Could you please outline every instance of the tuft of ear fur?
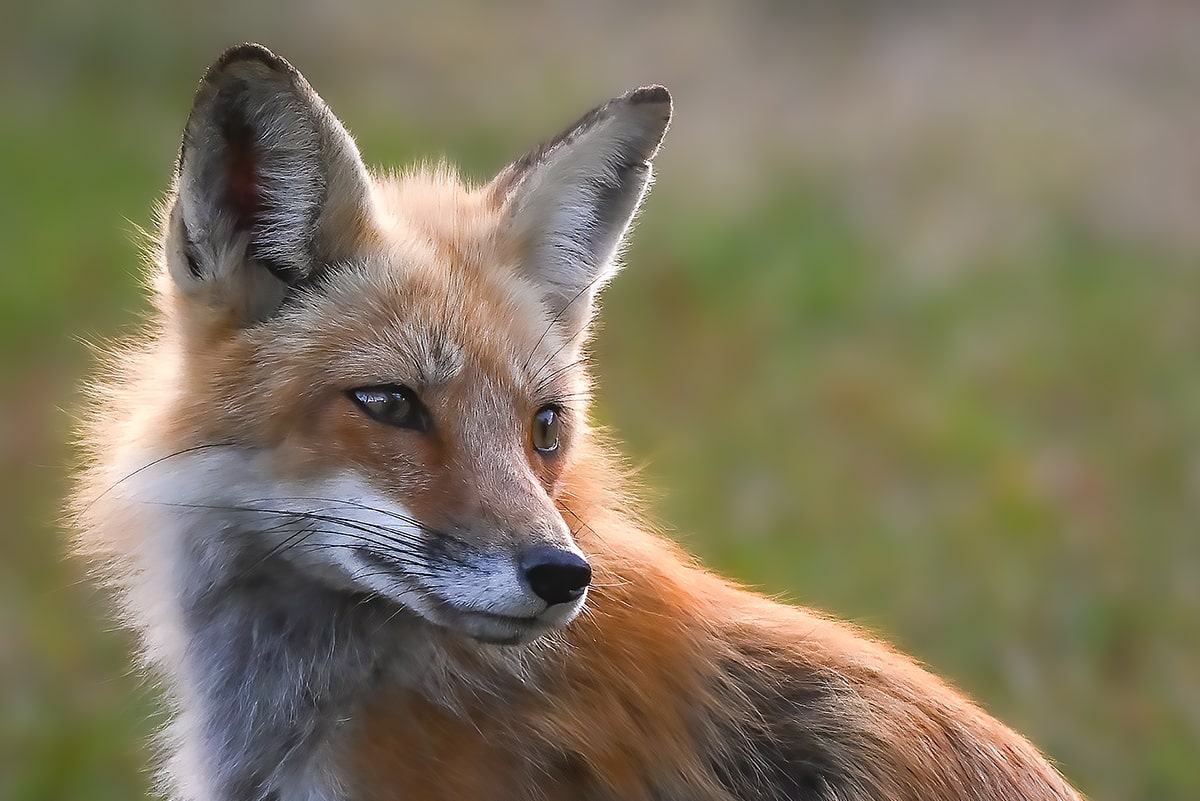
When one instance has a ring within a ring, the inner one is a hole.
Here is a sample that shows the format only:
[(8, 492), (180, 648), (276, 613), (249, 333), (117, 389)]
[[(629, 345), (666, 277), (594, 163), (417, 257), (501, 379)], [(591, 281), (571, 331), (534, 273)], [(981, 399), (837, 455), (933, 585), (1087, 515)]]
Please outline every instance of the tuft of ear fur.
[(349, 256), (349, 247), (370, 217), (370, 181), (353, 139), (301, 75), (290, 64), (260, 45), (246, 44), (227, 50), (208, 70), (200, 83), (184, 132), (177, 170), (175, 195), (168, 219), (168, 266), (177, 285), (189, 295), (201, 294), (210, 305), (230, 308), (247, 326), (276, 312), (291, 287), (315, 281), (329, 264)]
[(596, 294), (616, 272), (619, 247), (652, 180), (652, 164), (671, 119), (671, 94), (662, 86), (650, 86), (631, 91), (592, 110), (558, 136), (529, 153), (502, 171), (487, 187), (493, 202), (502, 208), (506, 217), (506, 234), (521, 253), (523, 273), (540, 288), (548, 308), (567, 328), (571, 338), (583, 333), (590, 319)]

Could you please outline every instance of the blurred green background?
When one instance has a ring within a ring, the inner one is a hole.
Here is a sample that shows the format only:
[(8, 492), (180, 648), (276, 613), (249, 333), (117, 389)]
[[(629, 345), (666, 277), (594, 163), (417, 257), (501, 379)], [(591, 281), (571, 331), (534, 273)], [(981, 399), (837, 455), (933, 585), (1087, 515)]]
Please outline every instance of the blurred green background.
[(481, 179), (594, 103), (635, 85), (660, 81), (674, 89), (678, 114), (623, 275), (608, 291), (597, 350), (598, 416), (622, 437), (670, 531), (712, 566), (772, 594), (820, 607), (884, 633), (1038, 743), (1094, 799), (1200, 799), (1200, 116), (1200, 8), (1188, 2), (742, 2), (482, 3), (300, 2), (284, 8), (221, 0), (180, 11), (160, 2), (8, 1), (0, 11), (0, 771), (0, 799), (124, 801), (147, 793), (148, 735), (160, 719), (153, 693), (130, 668), (129, 645), (66, 552), (56, 517), (72, 459), (70, 425), (92, 357), (89, 347), (131, 327), (143, 310), (138, 236), (166, 185), (192, 90), (203, 68), (227, 44), (257, 38), (295, 62), (355, 133), (368, 162), (381, 167), (444, 154)]

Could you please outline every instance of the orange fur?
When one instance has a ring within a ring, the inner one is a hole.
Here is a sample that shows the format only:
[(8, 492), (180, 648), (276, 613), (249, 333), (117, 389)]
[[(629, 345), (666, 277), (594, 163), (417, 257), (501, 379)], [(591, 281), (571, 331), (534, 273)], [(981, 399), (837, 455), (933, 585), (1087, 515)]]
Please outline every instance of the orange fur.
[[(567, 629), (565, 648), (533, 689), (518, 682), (452, 712), (430, 706), (413, 693), (391, 692), (371, 705), (347, 758), (362, 783), (354, 788), (365, 801), (383, 801), (521, 797), (520, 789), (535, 783), (542, 798), (734, 799), (713, 780), (709, 763), (715, 753), (740, 747), (730, 729), (771, 727), (754, 709), (752, 694), (768, 695), (790, 682), (836, 682), (842, 686), (830, 718), (812, 722), (840, 730), (834, 737), (867, 744), (861, 753), (844, 756), (871, 760), (860, 766), (866, 785), (860, 797), (884, 799), (1079, 799), (1078, 795), (1028, 743), (904, 657), (852, 628), (806, 610), (782, 606), (731, 585), (694, 565), (682, 554), (612, 508), (630, 508), (603, 449), (594, 447), (564, 483), (573, 513), (592, 521), (581, 537), (597, 575), (589, 611)], [(735, 662), (756, 678), (757, 686), (732, 684), (722, 662)], [(965, 756), (964, 745), (978, 751)]]
[[(147, 334), (114, 357), (83, 438), (90, 458), (73, 502), (82, 550), (120, 586), (131, 622), (145, 633), (148, 650), (211, 729), (238, 722), (208, 717), (213, 688), (233, 687), (231, 714), (255, 715), (275, 702), (246, 680), (218, 672), (211, 685), (195, 678), (196, 620), (278, 575), (262, 573), (285, 545), (266, 539), (272, 528), (214, 516), (235, 570), (194, 521), (222, 509), (191, 501), (198, 491), (241, 500), (240, 514), (279, 515), (233, 488), (195, 453), (224, 448), (221, 466), (251, 464), (267, 492), (354, 475), (380, 499), (469, 548), (510, 555), (567, 529), (593, 570), (586, 604), (577, 618), (513, 646), (487, 644), (384, 597), (386, 617), (370, 621), (382, 655), (312, 747), (335, 789), (358, 801), (772, 799), (933, 801), (1080, 798), (1030, 744), (911, 661), (863, 633), (806, 610), (776, 604), (708, 573), (641, 522), (618, 461), (586, 419), (589, 376), (579, 356), (586, 315), (554, 313), (526, 263), (536, 224), (512, 229), (513, 206), (544, 213), (545, 200), (527, 201), (524, 185), (577, 173), (594, 183), (613, 158), (581, 162), (572, 173), (553, 161), (589, 137), (612, 149), (650, 130), (641, 159), (649, 160), (665, 127), (666, 91), (656, 87), (615, 100), (485, 188), (469, 188), (444, 166), (386, 179), (360, 176), (337, 129), (317, 140), (337, 158), (313, 240), (329, 271), (318, 284), (270, 288), (290, 299), (280, 307), (228, 298), (231, 288), (271, 281), (248, 254), (256, 219), (231, 226), (235, 236), (204, 253), (241, 259), (225, 283), (198, 275), (179, 211), (190, 185), (185, 164), (163, 221), (163, 244), (155, 259), (157, 312)], [(212, 758), (177, 783), (188, 799), (292, 798), (297, 789), (271, 764), (252, 776)], [(211, 99), (228, 69), (271, 84), (276, 106), (283, 84), (309, 111), (298, 125), (327, 113), (289, 66), (263, 50), (243, 48), (217, 62), (198, 96)], [(348, 391), (398, 383), (416, 391), (435, 422), (429, 430), (383, 425), (355, 406)], [(327, 587), (307, 562), (280, 574), (296, 596), (346, 593), (345, 617), (381, 605), (359, 585)], [(531, 445), (530, 420), (547, 402), (561, 403), (564, 418), (560, 451), (542, 454)], [(255, 637), (278, 624), (283, 642), (313, 621), (291, 618), (286, 598), (261, 620), (242, 609)], [(327, 698), (313, 688), (294, 707), (322, 722)], [(271, 688), (280, 693), (312, 680), (303, 661)], [(649, 177), (648, 164), (635, 159), (630, 172), (643, 180), (621, 213), (631, 215)], [(175, 586), (191, 569), (212, 571), (189, 595)], [(330, 652), (349, 636), (331, 619)], [(241, 631), (222, 632), (234, 652)], [(204, 99), (192, 114), (206, 125)], [(627, 220), (614, 221), (617, 241)]]

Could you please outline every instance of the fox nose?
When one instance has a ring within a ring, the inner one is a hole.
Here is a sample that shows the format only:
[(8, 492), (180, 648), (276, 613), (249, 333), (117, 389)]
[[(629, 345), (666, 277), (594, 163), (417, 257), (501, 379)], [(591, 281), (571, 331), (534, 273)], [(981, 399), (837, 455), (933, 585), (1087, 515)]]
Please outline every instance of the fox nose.
[(582, 596), (590, 581), (591, 569), (587, 561), (574, 552), (545, 545), (537, 545), (526, 550), (520, 557), (520, 567), (526, 581), (535, 594), (551, 606), (576, 600)]

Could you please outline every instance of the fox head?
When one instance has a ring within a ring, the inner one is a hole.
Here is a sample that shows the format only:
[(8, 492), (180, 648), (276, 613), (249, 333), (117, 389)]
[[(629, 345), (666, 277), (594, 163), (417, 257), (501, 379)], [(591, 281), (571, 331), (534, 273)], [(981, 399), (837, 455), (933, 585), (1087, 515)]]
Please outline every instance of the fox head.
[(576, 542), (562, 481), (586, 435), (587, 378), (581, 355), (598, 290), (615, 274), (621, 241), (651, 181), (651, 163), (670, 120), (671, 98), (662, 86), (636, 89), (591, 111), (563, 133), (514, 162), (483, 186), (468, 186), (446, 167), (381, 178), (368, 173), (349, 134), (295, 68), (262, 47), (247, 44), (225, 53), (204, 75), (187, 121), (172, 192), (165, 207), (158, 295), (163, 320), (154, 355), (142, 369), (139, 402), (155, 408), (142, 414), (136, 438), (158, 443), (133, 465), (141, 488), (122, 490), (170, 510), (186, 533), (182, 544), (225, 579), (278, 562), (308, 582), (388, 599), (434, 625), (486, 642), (524, 642), (564, 624), (582, 609), (590, 579), (589, 561)]

